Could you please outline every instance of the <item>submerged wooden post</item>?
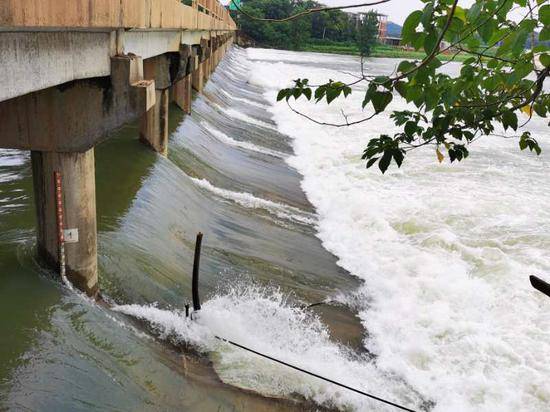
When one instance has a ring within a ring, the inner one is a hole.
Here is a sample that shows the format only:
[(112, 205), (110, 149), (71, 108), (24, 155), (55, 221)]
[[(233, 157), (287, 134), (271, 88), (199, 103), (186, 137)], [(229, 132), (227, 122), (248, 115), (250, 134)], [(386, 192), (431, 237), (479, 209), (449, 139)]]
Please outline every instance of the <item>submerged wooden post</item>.
[(192, 294), (193, 308), (195, 312), (201, 309), (199, 291), (199, 270), (200, 262), (201, 246), (203, 234), (199, 232), (197, 235), (196, 240), (194, 259), (192, 278)]

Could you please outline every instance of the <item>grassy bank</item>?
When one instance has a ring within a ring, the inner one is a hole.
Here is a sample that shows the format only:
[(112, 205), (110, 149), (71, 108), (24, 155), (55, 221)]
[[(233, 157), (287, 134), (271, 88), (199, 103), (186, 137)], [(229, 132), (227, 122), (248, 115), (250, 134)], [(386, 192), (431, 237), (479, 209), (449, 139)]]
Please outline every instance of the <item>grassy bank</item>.
[[(355, 44), (345, 43), (329, 42), (323, 43), (317, 42), (303, 45), (301, 51), (351, 55), (360, 55), (359, 50)], [(374, 47), (370, 57), (396, 58), (401, 59), (422, 59), (427, 55), (423, 52), (417, 51), (404, 50), (398, 47), (395, 47), (383, 45), (378, 45)], [(456, 61), (462, 61), (464, 60), (469, 56), (466, 54), (460, 54), (453, 59)], [(453, 54), (439, 56), (443, 61), (447, 60), (453, 57)]]

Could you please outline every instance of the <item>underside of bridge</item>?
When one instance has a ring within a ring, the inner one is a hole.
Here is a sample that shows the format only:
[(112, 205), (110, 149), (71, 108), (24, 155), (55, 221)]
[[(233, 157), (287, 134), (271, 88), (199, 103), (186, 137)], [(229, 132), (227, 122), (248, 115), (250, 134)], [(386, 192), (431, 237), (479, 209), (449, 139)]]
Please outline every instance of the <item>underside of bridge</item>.
[[(0, 148), (27, 150), (31, 153), (37, 220), (37, 247), (42, 260), (56, 271), (60, 268), (61, 245), (63, 244), (67, 277), (80, 289), (93, 297), (98, 291), (94, 148), (114, 130), (127, 123), (140, 119), (139, 139), (163, 156), (168, 152), (168, 107), (171, 100), (186, 113), (191, 113), (192, 89), (201, 93), (205, 83), (233, 42), (236, 27), (224, 7), (213, 0), (201, 0), (188, 7), (176, 0), (7, 0), (0, 4), (0, 66), (4, 75), (4, 85), (0, 90)], [(61, 199), (57, 199), (54, 175), (57, 171), (62, 179)]]

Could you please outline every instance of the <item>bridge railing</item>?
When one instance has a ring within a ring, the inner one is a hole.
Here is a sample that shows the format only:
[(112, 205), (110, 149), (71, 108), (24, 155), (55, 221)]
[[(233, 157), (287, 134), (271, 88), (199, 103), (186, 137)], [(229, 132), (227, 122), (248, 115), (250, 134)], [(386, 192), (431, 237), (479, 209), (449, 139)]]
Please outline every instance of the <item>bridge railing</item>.
[(0, 0), (0, 27), (16, 28), (20, 27), (29, 28), (72, 28), (115, 29), (124, 28), (157, 29), (214, 30), (236, 30), (236, 25), (229, 15), (228, 10), (216, 0), (196, 0), (189, 6), (182, 4), (180, 0), (26, 0)]

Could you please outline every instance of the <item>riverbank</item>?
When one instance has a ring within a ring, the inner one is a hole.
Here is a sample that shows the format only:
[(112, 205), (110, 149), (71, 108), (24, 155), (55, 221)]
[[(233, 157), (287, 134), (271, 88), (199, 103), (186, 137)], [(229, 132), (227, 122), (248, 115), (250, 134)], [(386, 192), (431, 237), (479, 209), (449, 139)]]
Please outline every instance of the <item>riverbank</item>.
[[(355, 44), (351, 43), (343, 43), (333, 42), (321, 43), (310, 43), (303, 45), (300, 51), (347, 55), (360, 55), (359, 50)], [(427, 56), (424, 52), (410, 50), (405, 50), (399, 47), (396, 47), (384, 45), (376, 45), (369, 57), (389, 58), (410, 59), (416, 59), (420, 60)], [(440, 59), (444, 61), (452, 60), (460, 62), (463, 61), (469, 57), (469, 55), (465, 53), (461, 53), (456, 56), (453, 54), (441, 55)]]

